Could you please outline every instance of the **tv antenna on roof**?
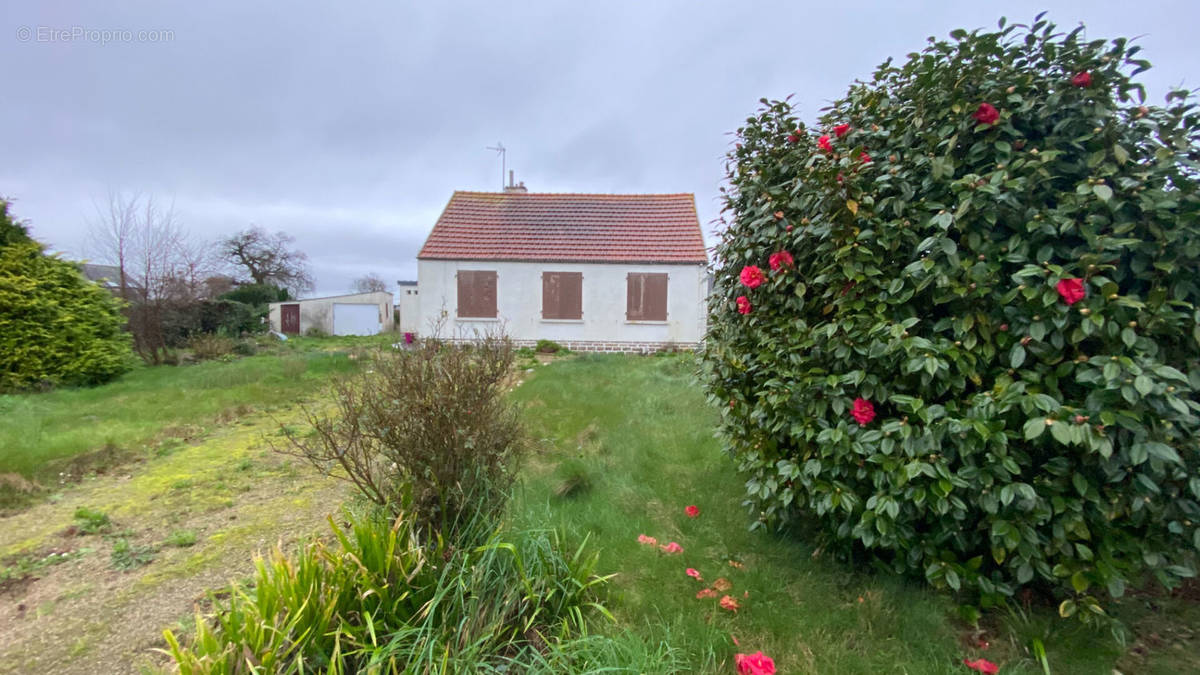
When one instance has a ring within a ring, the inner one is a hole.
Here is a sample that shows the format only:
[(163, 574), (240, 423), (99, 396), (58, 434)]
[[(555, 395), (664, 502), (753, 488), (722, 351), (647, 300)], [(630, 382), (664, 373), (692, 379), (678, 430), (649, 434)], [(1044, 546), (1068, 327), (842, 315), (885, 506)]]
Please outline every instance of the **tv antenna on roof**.
[(502, 160), (501, 183), (501, 191), (504, 191), (504, 179), (506, 172), (506, 149), (499, 140), (495, 146), (487, 146), (486, 149), (495, 151), (500, 155)]

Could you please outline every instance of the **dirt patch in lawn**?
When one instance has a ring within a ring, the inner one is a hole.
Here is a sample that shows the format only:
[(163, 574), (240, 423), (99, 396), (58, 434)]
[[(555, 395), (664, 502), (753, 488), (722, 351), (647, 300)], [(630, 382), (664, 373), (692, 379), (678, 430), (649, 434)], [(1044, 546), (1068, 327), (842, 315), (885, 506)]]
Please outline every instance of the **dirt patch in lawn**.
[[(127, 469), (124, 475), (97, 476), (69, 489), (58, 500), (0, 519), (0, 560), (4, 561), (0, 598), (0, 673), (137, 673), (142, 667), (166, 664), (165, 656), (153, 650), (164, 647), (163, 628), (191, 635), (194, 612), (208, 607), (207, 593), (252, 575), (254, 555), (278, 544), (287, 548), (325, 530), (327, 514), (337, 514), (348, 493), (344, 483), (319, 476), (305, 465), (271, 451), (268, 440), (279, 427), (269, 416), (255, 415), (215, 431), (200, 442)], [(75, 513), (81, 506), (110, 516), (111, 524), (89, 534), (76, 524)]]

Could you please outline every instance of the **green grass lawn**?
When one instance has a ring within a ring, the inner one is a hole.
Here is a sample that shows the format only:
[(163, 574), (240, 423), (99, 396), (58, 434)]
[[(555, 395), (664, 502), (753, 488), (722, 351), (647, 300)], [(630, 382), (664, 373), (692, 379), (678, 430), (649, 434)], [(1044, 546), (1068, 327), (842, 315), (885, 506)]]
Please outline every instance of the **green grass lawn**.
[(43, 484), (52, 484), (71, 458), (98, 453), (114, 461), (126, 460), (159, 446), (190, 440), (214, 422), (228, 423), (252, 410), (285, 404), (313, 394), (330, 374), (347, 371), (356, 365), (349, 357), (355, 351), (395, 340), (394, 336), (366, 338), (296, 339), (272, 347), (267, 353), (226, 361), (213, 361), (181, 366), (141, 366), (111, 383), (89, 388), (67, 388), (41, 393), (0, 396), (0, 474), (16, 474)]
[[(543, 367), (517, 390), (537, 449), (525, 470), (526, 480), (511, 510), (517, 527), (562, 527), (575, 542), (587, 537), (601, 552), (601, 572), (616, 572), (607, 604), (618, 622), (600, 629), (611, 635), (637, 634), (653, 649), (668, 643), (687, 671), (734, 672), (733, 653), (763, 651), (774, 659), (781, 673), (969, 673), (961, 659), (981, 656), (1002, 665), (1001, 673), (1043, 673), (1027, 648), (1035, 637), (1044, 643), (1053, 673), (1167, 673), (1200, 672), (1197, 637), (1190, 627), (1200, 623), (1196, 604), (1164, 597), (1128, 596), (1118, 609), (1133, 632), (1128, 652), (1108, 635), (1057, 618), (1051, 608), (1037, 608), (1026, 614), (999, 612), (985, 616), (982, 636), (958, 619), (955, 599), (916, 582), (854, 568), (823, 555), (798, 538), (749, 531), (741, 480), (713, 434), (717, 416), (702, 397), (692, 357), (581, 356)], [(719, 608), (717, 599), (696, 599), (696, 593), (721, 576), (733, 585), (727, 593), (741, 605), (736, 614)], [(636, 542), (640, 533), (683, 546), (682, 554), (668, 555)], [(688, 567), (700, 571), (705, 584), (685, 576)], [(700, 516), (690, 519), (683, 510), (689, 505), (699, 506)], [(985, 651), (976, 645), (981, 638), (991, 643)]]

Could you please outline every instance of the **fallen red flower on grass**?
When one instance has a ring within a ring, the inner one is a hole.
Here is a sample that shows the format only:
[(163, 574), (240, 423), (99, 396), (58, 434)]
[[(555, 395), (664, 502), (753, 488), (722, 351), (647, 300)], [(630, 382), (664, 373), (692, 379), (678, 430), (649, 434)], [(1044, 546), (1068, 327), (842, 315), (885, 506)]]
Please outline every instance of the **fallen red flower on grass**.
[(653, 537), (648, 536), (644, 534), (639, 534), (637, 540), (639, 544), (648, 545), (657, 545), (657, 539)]
[(749, 655), (739, 653), (735, 655), (735, 661), (739, 675), (774, 675), (776, 668), (774, 662), (771, 658), (764, 655), (762, 651), (757, 652)]
[(685, 508), (685, 512), (688, 517), (693, 518), (697, 517), (701, 513), (698, 507), (694, 505), (690, 505)]
[(986, 675), (994, 675), (999, 672), (999, 668), (996, 664), (981, 658), (971, 661), (963, 658), (963, 663), (969, 668), (977, 671)]
[(737, 601), (729, 595), (724, 595), (719, 602), (719, 606), (723, 609), (736, 613), (740, 607)]
[(711, 588), (706, 588), (696, 593), (696, 598), (699, 599), (713, 598), (717, 596), (717, 592)]
[(701, 573), (697, 570), (693, 568), (688, 568), (685, 570), (685, 574), (690, 577), (697, 580), (701, 580)]
[(672, 541), (667, 544), (659, 547), (662, 551), (668, 554), (677, 554), (683, 552), (683, 548), (677, 543)]

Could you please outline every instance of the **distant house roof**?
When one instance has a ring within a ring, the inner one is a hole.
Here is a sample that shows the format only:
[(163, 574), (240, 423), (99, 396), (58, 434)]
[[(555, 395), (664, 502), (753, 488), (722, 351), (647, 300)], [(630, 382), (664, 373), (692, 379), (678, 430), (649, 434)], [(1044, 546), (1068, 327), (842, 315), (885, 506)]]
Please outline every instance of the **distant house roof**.
[(108, 282), (101, 284), (110, 287), (115, 287), (119, 285), (120, 277), (120, 267), (116, 266), (88, 263), (83, 263), (79, 265), (83, 274), (88, 279), (95, 282)]
[(445, 260), (491, 260), (574, 262), (707, 263), (707, 256), (692, 194), (659, 194), (639, 195), (455, 191), (418, 255), (418, 259)]

